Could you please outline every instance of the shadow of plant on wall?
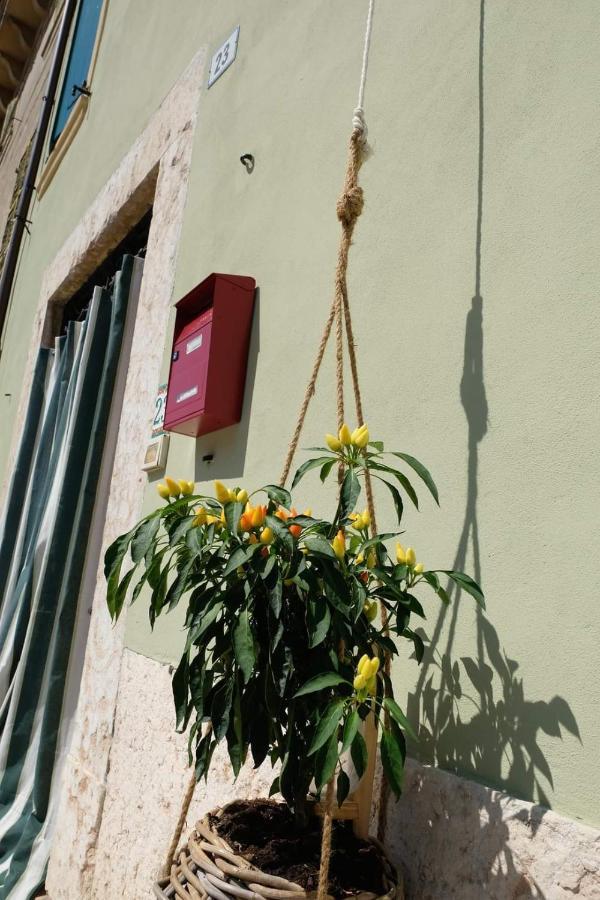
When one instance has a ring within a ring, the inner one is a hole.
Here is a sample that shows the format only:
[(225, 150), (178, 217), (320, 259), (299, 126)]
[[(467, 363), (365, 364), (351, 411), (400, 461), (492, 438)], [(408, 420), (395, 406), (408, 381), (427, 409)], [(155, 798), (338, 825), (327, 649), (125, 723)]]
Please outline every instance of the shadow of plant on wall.
[[(418, 771), (411, 775), (410, 792), (422, 792), (424, 808), (432, 811), (427, 823), (431, 833), (413, 887), (422, 897), (457, 896), (462, 900), (473, 897), (545, 897), (540, 887), (522, 871), (510, 848), (511, 819), (523, 822), (534, 835), (551, 803), (549, 794), (554, 788), (552, 772), (539, 743), (541, 735), (562, 738), (564, 732), (580, 740), (577, 722), (566, 700), (556, 695), (549, 700), (528, 699), (517, 661), (507, 653), (496, 630), (479, 606), (476, 612), (476, 656), (455, 659), (453, 653), (461, 600), (455, 585), (446, 587), (453, 603), (440, 610), (409, 706), (412, 721), (420, 721), (418, 755), (422, 761), (502, 790), (515, 797), (542, 805), (511, 811), (511, 804), (500, 794), (476, 785), (463, 792), (459, 785), (448, 789), (445, 800), (453, 789), (454, 808), (440, 809), (439, 785)], [(475, 291), (466, 317), (463, 369), (460, 385), (460, 396), (468, 426), (467, 489), (465, 517), (452, 569), (464, 571), (471, 550), (475, 580), (485, 588), (477, 513), (479, 446), (487, 433), (489, 412), (484, 379), (483, 330), (483, 299), (481, 293), (481, 268), (484, 156), (484, 24), (485, 0), (480, 0), (479, 21), (477, 206), (475, 252)], [(456, 878), (452, 885), (437, 885), (433, 893), (427, 893), (432, 882), (428, 859), (436, 855), (436, 878), (448, 865)], [(448, 835), (453, 813), (459, 813), (452, 835)], [(460, 881), (460, 895), (453, 892)]]
[[(421, 635), (429, 644), (409, 707), (413, 721), (420, 720), (418, 754), (421, 760), (453, 773), (466, 776), (521, 799), (542, 804), (529, 810), (521, 809), (514, 814), (534, 835), (551, 803), (547, 792), (553, 788), (552, 772), (538, 741), (542, 734), (562, 739), (564, 731), (579, 739), (578, 726), (568, 703), (560, 696), (545, 700), (528, 699), (518, 663), (503, 648), (497, 631), (479, 607), (476, 613), (476, 656), (453, 658), (454, 641), (461, 604), (460, 596), (448, 584), (451, 606), (441, 608), (429, 642), (422, 631)], [(472, 883), (475, 897), (484, 884), (485, 897), (545, 897), (531, 877), (520, 872), (509, 845), (510, 829), (503, 797), (484, 788), (475, 787), (461, 798), (459, 828), (465, 847), (477, 845), (475, 854), (465, 852), (461, 873), (465, 898), (472, 897), (465, 884)], [(482, 571), (477, 508), (478, 482), (478, 447), (487, 432), (488, 410), (483, 373), (483, 304), (480, 295), (474, 297), (466, 319), (464, 364), (460, 393), (468, 424), (468, 480), (465, 518), (452, 568), (463, 571), (471, 548), (475, 580), (486, 585)], [(418, 775), (412, 790), (427, 790), (424, 780)], [(440, 818), (452, 816), (452, 809), (442, 811)]]
[[(455, 594), (452, 606), (441, 610), (431, 638), (431, 650), (423, 665), (416, 691), (421, 709), (420, 750), (426, 759), (454, 772), (468, 773), (498, 787), (506, 786), (510, 793), (528, 801), (538, 801), (548, 808), (552, 805), (546, 790), (553, 788), (552, 772), (538, 742), (540, 733), (561, 738), (564, 730), (579, 739), (577, 723), (566, 701), (557, 695), (548, 701), (534, 701), (527, 698), (518, 662), (510, 657), (502, 647), (498, 634), (481, 609), (477, 609), (477, 656), (452, 659), (452, 652), (461, 601)], [(453, 567), (461, 570), (466, 566), (469, 543), (472, 547), (475, 580), (483, 581), (477, 513), (478, 476), (478, 448), (487, 431), (488, 409), (483, 374), (483, 335), (482, 298), (475, 295), (466, 321), (464, 365), (460, 393), (468, 424), (468, 480), (465, 518)], [(444, 646), (441, 634), (450, 615)], [(473, 713), (465, 720), (465, 713), (472, 705)]]

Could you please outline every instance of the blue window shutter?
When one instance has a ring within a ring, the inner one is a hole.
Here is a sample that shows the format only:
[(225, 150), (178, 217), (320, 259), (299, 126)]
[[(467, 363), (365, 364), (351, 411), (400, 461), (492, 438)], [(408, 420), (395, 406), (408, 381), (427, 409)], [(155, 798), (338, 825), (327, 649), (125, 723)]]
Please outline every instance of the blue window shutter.
[(50, 147), (52, 148), (66, 125), (71, 110), (79, 95), (73, 95), (73, 85), (81, 85), (87, 80), (102, 6), (104, 0), (81, 0), (75, 23), (69, 55), (52, 131)]

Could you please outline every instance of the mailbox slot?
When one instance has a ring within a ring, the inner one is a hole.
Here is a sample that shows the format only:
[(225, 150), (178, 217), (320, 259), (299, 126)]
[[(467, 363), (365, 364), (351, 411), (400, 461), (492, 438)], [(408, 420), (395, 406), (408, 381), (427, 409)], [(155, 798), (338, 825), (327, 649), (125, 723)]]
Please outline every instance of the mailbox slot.
[(255, 289), (255, 281), (250, 277), (215, 274), (210, 276), (176, 304), (176, 316), (164, 426), (165, 430), (195, 436), (202, 435), (238, 422), (241, 417)]

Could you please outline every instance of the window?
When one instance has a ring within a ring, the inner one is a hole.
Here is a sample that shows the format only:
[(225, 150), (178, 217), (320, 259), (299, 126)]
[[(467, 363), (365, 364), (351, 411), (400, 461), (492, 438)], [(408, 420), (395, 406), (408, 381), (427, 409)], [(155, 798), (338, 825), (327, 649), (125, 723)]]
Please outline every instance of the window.
[(80, 0), (69, 54), (62, 87), (59, 98), (50, 141), (50, 149), (52, 149), (66, 125), (72, 108), (81, 94), (85, 91), (99, 23), (103, 0)]

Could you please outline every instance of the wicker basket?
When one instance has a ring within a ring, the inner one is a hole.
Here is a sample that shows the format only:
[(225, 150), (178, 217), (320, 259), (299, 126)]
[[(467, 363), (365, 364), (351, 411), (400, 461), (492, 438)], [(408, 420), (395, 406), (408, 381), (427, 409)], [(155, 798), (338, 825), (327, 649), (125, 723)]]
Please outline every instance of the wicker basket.
[[(178, 853), (178, 862), (172, 866), (170, 877), (155, 883), (153, 887), (154, 895), (161, 900), (209, 900), (300, 900), (310, 900), (316, 896), (316, 892), (307, 892), (300, 886), (280, 877), (262, 872), (233, 851), (209, 824), (209, 816), (198, 822), (186, 846)], [(404, 894), (397, 872), (386, 857), (382, 847), (377, 841), (371, 840), (378, 850), (382, 867), (382, 879), (387, 890), (383, 896), (365, 892), (355, 895), (351, 900), (403, 900)], [(223, 810), (218, 810), (210, 815), (218, 817)]]

